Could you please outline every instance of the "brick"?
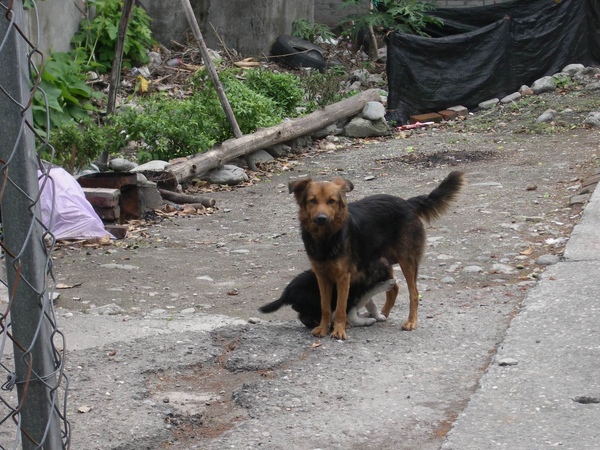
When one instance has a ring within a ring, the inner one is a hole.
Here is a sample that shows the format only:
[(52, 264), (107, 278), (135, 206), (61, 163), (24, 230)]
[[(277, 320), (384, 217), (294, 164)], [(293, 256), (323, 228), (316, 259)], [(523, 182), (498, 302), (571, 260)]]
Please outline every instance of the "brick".
[(467, 116), (468, 114), (468, 108), (465, 107), (461, 105), (457, 105), (452, 107), (446, 108), (447, 110), (457, 112), (458, 116)]
[(120, 194), (120, 189), (102, 188), (82, 188), (86, 198), (93, 206), (103, 208), (110, 208), (118, 206), (119, 202)]
[(128, 229), (125, 226), (121, 225), (112, 224), (108, 224), (104, 226), (105, 230), (111, 234), (117, 239), (122, 239), (126, 237)]
[(437, 123), (442, 122), (443, 118), (440, 114), (436, 113), (425, 113), (427, 114), (422, 114), (410, 116), (410, 122), (414, 124), (418, 122), (422, 123), (429, 122), (435, 122)]
[(95, 211), (102, 220), (113, 221), (117, 221), (120, 217), (120, 210), (119, 206), (114, 206), (116, 207), (108, 208), (94, 207)]
[(441, 110), (443, 111), (438, 111), (438, 115), (439, 113), (443, 118), (443, 120), (448, 121), (455, 119), (457, 116), (458, 118), (458, 112), (450, 110)]

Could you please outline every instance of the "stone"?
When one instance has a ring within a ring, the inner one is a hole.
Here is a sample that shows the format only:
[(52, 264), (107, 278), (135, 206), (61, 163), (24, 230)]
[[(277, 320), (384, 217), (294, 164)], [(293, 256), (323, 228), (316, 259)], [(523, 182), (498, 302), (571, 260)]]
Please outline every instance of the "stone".
[(467, 266), (461, 271), (464, 273), (479, 273), (483, 272), (483, 268), (479, 266), (473, 265), (469, 265), (471, 266)]
[(501, 366), (513, 366), (518, 364), (518, 360), (508, 357), (503, 357), (498, 360), (498, 365)]
[(556, 111), (552, 109), (549, 109), (545, 111), (536, 119), (535, 123), (542, 123), (549, 122), (553, 120), (556, 114)]
[(277, 144), (273, 146), (266, 149), (265, 149), (269, 154), (275, 158), (281, 157), (290, 153), (291, 149), (291, 147), (285, 144)]
[(236, 166), (232, 165), (224, 165), (220, 167), (211, 171), (209, 177), (210, 182), (217, 184), (224, 185), (236, 185), (243, 182), (248, 181), (248, 177), (244, 170)]
[(491, 109), (495, 107), (499, 102), (500, 101), (498, 98), (495, 98), (479, 103), (478, 106), (480, 109)]
[(372, 101), (368, 101), (362, 111), (362, 117), (367, 120), (376, 121), (381, 119), (385, 117), (386, 111), (384, 106), (380, 102)]
[(516, 269), (506, 264), (497, 263), (492, 265), (491, 271), (494, 273), (507, 274), (512, 274), (516, 272)]
[(330, 135), (334, 135), (338, 129), (338, 127), (334, 124), (333, 124), (328, 125), (328, 126), (316, 131), (312, 133), (311, 137), (314, 139), (321, 139), (326, 137)]
[(556, 88), (553, 77), (549, 76), (545, 76), (535, 81), (531, 87), (534, 93), (535, 94), (539, 94), (545, 92), (554, 91)]
[(112, 315), (122, 314), (126, 311), (119, 306), (113, 303), (95, 308), (89, 310), (90, 313), (96, 315)]
[(600, 90), (600, 82), (594, 82), (587, 85), (586, 85), (584, 89), (588, 91), (595, 91)]
[(578, 204), (583, 204), (587, 203), (590, 199), (592, 194), (588, 193), (586, 194), (579, 194), (572, 196), (569, 200), (569, 206), (572, 206)]
[(191, 315), (195, 313), (195, 308), (192, 307), (181, 310), (180, 313), (182, 315)]
[(523, 95), (519, 92), (515, 92), (511, 94), (504, 97), (500, 100), (500, 103), (504, 104), (513, 102), (521, 98), (522, 96)]
[(600, 127), (600, 112), (591, 112), (586, 118), (583, 123), (586, 125), (589, 125), (595, 127)]
[(451, 285), (456, 283), (456, 281), (453, 277), (449, 276), (448, 276), (441, 279), (441, 283), (448, 284), (450, 284)]
[(154, 160), (138, 166), (130, 170), (132, 172), (142, 172), (146, 171), (153, 172), (161, 172), (167, 169), (170, 165), (168, 162), (160, 160)]
[(528, 86), (526, 85), (522, 85), (518, 92), (523, 96), (527, 96), (534, 95), (534, 93), (532, 89)]
[(539, 265), (553, 265), (559, 262), (560, 262), (560, 257), (556, 255), (550, 254), (546, 254), (538, 257), (535, 262)]
[(576, 73), (583, 71), (586, 67), (582, 64), (569, 64), (562, 69), (562, 72), (568, 73), (569, 75), (573, 75)]
[(346, 135), (350, 137), (363, 137), (382, 136), (389, 135), (391, 132), (390, 128), (384, 118), (377, 121), (373, 121), (367, 120), (361, 117), (355, 117), (346, 125), (345, 130)]
[(123, 158), (114, 158), (109, 161), (108, 166), (110, 169), (116, 172), (128, 172), (138, 166), (138, 164), (127, 160)]
[(82, 189), (85, 196), (88, 201), (92, 206), (97, 207), (106, 208), (110, 208), (118, 206), (120, 197), (120, 189), (102, 188), (97, 188), (83, 187)]
[(266, 163), (274, 160), (273, 156), (269, 154), (266, 150), (260, 150), (254, 151), (251, 155), (252, 160), (253, 159), (254, 163)]

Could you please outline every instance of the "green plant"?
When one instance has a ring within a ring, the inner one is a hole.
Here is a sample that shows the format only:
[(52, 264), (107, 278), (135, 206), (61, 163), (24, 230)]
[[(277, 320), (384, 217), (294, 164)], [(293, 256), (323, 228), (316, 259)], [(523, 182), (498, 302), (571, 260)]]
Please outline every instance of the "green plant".
[[(72, 37), (72, 44), (83, 51), (87, 55), (86, 64), (91, 65), (95, 64), (99, 72), (107, 72), (111, 67), (114, 56), (114, 52), (122, 9), (122, 0), (87, 0), (87, 17), (81, 21), (79, 31)], [(130, 67), (131, 63), (138, 64), (144, 64), (148, 62), (147, 52), (153, 42), (149, 25), (151, 20), (145, 10), (135, 5), (128, 25), (123, 52), (123, 67)], [(94, 18), (90, 17), (93, 10)]]
[[(418, 0), (372, 0), (374, 8), (362, 14), (352, 14), (342, 19), (342, 23), (352, 23), (352, 30), (356, 31), (365, 29), (369, 27), (427, 36), (425, 30), (428, 25), (432, 25), (439, 26), (443, 25), (443, 21), (427, 13), (437, 8), (434, 3)], [(343, 6), (365, 4), (364, 0), (343, 0)]]
[(556, 87), (558, 89), (562, 90), (569, 89), (573, 88), (574, 84), (570, 76), (568, 75), (564, 75), (562, 76), (558, 76), (553, 78), (552, 80)]
[(352, 93), (345, 94), (341, 93), (340, 85), (345, 78), (344, 72), (335, 68), (331, 68), (326, 70), (322, 73), (316, 70), (312, 70), (302, 73), (301, 78), (305, 93), (305, 100), (307, 103), (307, 108), (309, 112), (314, 110), (319, 107), (325, 106), (337, 102)]
[(50, 135), (49, 143), (53, 147), (44, 147), (41, 151), (42, 158), (62, 167), (66, 170), (72, 173), (86, 166), (104, 151), (105, 147), (109, 141), (110, 136), (113, 135), (113, 130), (108, 127), (99, 127), (87, 119), (78, 124), (71, 120), (63, 123), (54, 129)]
[[(57, 127), (72, 120), (81, 121), (88, 118), (88, 112), (96, 109), (89, 100), (102, 98), (103, 94), (94, 90), (85, 83), (86, 76), (82, 69), (81, 62), (70, 53), (54, 52), (40, 69), (41, 73), (40, 89), (35, 91), (32, 108), (35, 128), (43, 135), (47, 131), (48, 121), (51, 127)], [(50, 113), (48, 118), (46, 107)]]
[(295, 114), (295, 109), (300, 103), (304, 96), (304, 91), (301, 80), (295, 75), (290, 73), (273, 72), (262, 69), (251, 69), (244, 72), (245, 84), (254, 91), (273, 100), (285, 114)]
[(327, 25), (311, 22), (304, 19), (298, 19), (292, 23), (292, 35), (315, 43), (319, 38), (324, 41), (328, 41), (335, 38), (335, 35)]

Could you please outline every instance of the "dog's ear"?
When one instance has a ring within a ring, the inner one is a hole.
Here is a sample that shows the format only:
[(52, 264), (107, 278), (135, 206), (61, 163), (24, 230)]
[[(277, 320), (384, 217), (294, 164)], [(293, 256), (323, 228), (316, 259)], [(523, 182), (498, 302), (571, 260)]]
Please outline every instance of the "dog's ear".
[(331, 181), (335, 184), (341, 187), (343, 191), (344, 192), (348, 192), (352, 191), (354, 187), (352, 182), (344, 178), (340, 177), (336, 177)]
[(298, 203), (300, 202), (303, 195), (308, 185), (312, 182), (312, 178), (305, 178), (289, 182), (288, 186), (289, 194), (293, 193)]

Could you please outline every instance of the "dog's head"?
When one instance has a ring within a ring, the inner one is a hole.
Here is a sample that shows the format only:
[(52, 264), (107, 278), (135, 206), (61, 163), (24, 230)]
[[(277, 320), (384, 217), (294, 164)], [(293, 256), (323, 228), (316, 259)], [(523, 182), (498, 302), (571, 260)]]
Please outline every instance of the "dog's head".
[(319, 227), (325, 227), (336, 228), (340, 227), (346, 219), (347, 211), (347, 204), (346, 193), (353, 189), (353, 185), (350, 181), (340, 177), (336, 177), (331, 181), (314, 181), (310, 178), (306, 178), (289, 183), (289, 192), (294, 194), (296, 200), (299, 206), (299, 219), (306, 226), (311, 225)]

